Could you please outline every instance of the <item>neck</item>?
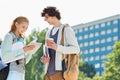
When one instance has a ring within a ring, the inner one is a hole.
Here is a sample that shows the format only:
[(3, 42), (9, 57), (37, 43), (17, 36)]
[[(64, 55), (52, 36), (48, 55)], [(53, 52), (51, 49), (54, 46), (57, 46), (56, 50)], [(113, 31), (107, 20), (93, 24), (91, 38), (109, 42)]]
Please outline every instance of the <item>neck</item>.
[(20, 35), (16, 30), (14, 33), (16, 37), (16, 38), (20, 37)]
[(58, 19), (54, 24), (53, 27), (60, 27), (61, 23)]

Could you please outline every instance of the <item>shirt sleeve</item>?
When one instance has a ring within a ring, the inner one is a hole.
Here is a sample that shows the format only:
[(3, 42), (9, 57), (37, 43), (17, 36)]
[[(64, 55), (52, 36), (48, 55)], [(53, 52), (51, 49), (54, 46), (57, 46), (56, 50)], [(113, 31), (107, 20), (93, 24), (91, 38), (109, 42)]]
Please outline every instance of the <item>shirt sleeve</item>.
[(3, 43), (2, 41), (1, 48), (2, 58), (6, 60), (15, 58), (16, 57), (22, 55), (24, 55), (24, 51), (23, 48), (22, 48), (18, 50), (13, 50), (15, 51), (12, 50), (13, 38), (11, 34), (9, 32), (4, 38)]
[(80, 48), (79, 48), (77, 40), (75, 36), (75, 34), (72, 28), (70, 27), (66, 27), (64, 33), (64, 42), (65, 42), (67, 43), (63, 46), (61, 45), (57, 45), (57, 50), (55, 50), (61, 53), (68, 54), (74, 54), (74, 53), (78, 54), (80, 52)]

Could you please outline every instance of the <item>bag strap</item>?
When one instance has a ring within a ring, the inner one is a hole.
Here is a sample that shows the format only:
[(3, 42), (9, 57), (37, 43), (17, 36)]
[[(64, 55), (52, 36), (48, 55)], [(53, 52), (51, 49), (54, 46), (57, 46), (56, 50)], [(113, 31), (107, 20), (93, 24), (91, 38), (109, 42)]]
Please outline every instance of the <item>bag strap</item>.
[[(61, 45), (64, 46), (64, 30), (67, 26), (68, 27), (70, 26), (68, 24), (64, 24), (63, 26), (62, 33), (61, 41)], [(64, 59), (65, 58), (63, 53), (62, 55), (62, 59)]]
[(62, 33), (61, 41), (61, 45), (65, 46), (64, 45), (64, 30), (67, 26), (68, 27), (70, 26), (68, 24), (64, 24), (63, 26)]
[(14, 33), (12, 32), (10, 32), (10, 34), (12, 37), (12, 42), (13, 40), (12, 44), (13, 44), (18, 41), (17, 40), (17, 39)]
[[(62, 59), (65, 59), (65, 63), (67, 63), (66, 66), (69, 71), (70, 66), (70, 62), (71, 56), (70, 54), (67, 54), (66, 58), (63, 53), (62, 55)], [(67, 26), (68, 27), (70, 26), (68, 24), (64, 24), (62, 31), (61, 44), (63, 47), (64, 45), (64, 30)]]

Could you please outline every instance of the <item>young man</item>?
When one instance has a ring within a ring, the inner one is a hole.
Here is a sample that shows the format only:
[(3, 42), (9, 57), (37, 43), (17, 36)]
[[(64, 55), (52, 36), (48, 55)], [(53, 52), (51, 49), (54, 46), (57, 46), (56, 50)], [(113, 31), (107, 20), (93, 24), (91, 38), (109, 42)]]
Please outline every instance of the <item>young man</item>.
[[(56, 9), (56, 7), (46, 7), (41, 14), (45, 21), (49, 23), (51, 25), (53, 25), (53, 28), (46, 33), (46, 42), (45, 42), (47, 49), (47, 54), (50, 56), (48, 57), (43, 56), (41, 59), (42, 62), (46, 64), (45, 73), (46, 73), (45, 80), (64, 80), (62, 74), (62, 54), (67, 55), (65, 54), (75, 53), (79, 53), (80, 49), (79, 51), (79, 48), (76, 37), (75, 38), (75, 34), (72, 28), (70, 27), (66, 27), (64, 30), (64, 46), (61, 45), (62, 30), (64, 26), (64, 24), (62, 24), (60, 20), (61, 18), (59, 10)], [(51, 38), (53, 39), (50, 39)]]

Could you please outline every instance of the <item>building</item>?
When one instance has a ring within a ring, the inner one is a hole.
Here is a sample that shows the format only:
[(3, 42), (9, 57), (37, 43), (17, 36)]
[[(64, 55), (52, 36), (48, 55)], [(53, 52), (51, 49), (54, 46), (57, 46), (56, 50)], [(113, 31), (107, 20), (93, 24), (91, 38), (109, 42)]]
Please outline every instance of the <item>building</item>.
[(82, 61), (85, 61), (89, 63), (89, 64), (93, 64), (95, 66), (96, 72), (98, 75), (102, 75), (102, 74), (104, 70), (104, 65), (103, 61), (104, 62), (106, 58), (105, 56), (111, 52), (112, 51), (112, 47), (116, 41), (120, 40), (120, 15), (114, 15), (116, 16), (111, 16), (106, 18), (91, 22), (85, 23), (86, 24), (81, 24), (73, 26), (72, 27), (74, 30), (77, 37), (78, 41), (81, 51), (82, 57)]

